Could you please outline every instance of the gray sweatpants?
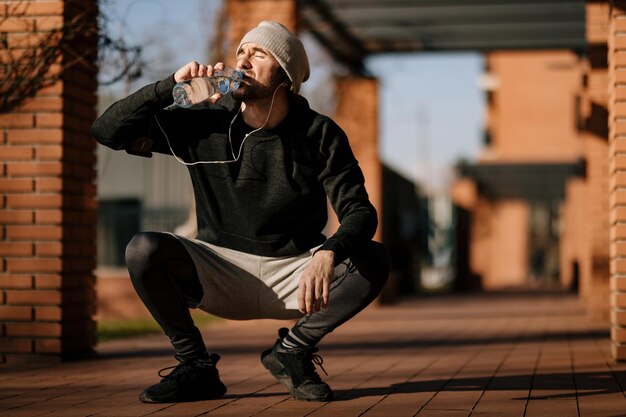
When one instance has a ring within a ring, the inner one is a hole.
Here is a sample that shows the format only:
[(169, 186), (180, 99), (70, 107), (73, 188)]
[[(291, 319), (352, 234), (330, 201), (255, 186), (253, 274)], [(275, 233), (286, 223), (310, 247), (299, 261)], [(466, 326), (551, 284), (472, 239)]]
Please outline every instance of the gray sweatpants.
[[(387, 277), (386, 273), (379, 276), (365, 278), (349, 259), (335, 266), (335, 277), (330, 287), (328, 308), (305, 316), (298, 309), (297, 292), (301, 275), (310, 263), (317, 248), (313, 248), (296, 256), (282, 257), (265, 257), (242, 252), (214, 245), (195, 239), (189, 239), (174, 235), (181, 242), (192, 258), (204, 293), (202, 299), (196, 307), (211, 314), (229, 319), (241, 320), (262, 318), (283, 319), (300, 319), (292, 331), (297, 338), (311, 345), (316, 344), (322, 337), (366, 307), (379, 293)], [(379, 256), (378, 260), (371, 254), (363, 254), (364, 258), (374, 262), (385, 263), (387, 258), (381, 255), (382, 245), (375, 242), (371, 242), (378, 251), (374, 251)], [(378, 264), (379, 269), (386, 270), (387, 266), (382, 267)]]

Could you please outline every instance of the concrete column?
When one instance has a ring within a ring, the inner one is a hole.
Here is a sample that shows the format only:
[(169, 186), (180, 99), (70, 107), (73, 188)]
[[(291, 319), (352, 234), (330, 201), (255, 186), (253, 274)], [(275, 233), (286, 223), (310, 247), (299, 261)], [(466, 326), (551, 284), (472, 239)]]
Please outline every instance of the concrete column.
[[(0, 114), (0, 207), (1, 236), (0, 244), (0, 363), (42, 360), (56, 360), (89, 352), (95, 343), (93, 314), (95, 309), (94, 281), (96, 224), (95, 143), (89, 136), (89, 127), (95, 118), (97, 37), (94, 31), (88, 34), (71, 30), (77, 27), (97, 27), (96, 0), (72, 1), (45, 1), (3, 2), (0, 7), (4, 20), (0, 19), (0, 36), (6, 47), (1, 71), (6, 71), (9, 53), (15, 58), (32, 53), (49, 33), (64, 27), (62, 41), (68, 46), (61, 49), (53, 64), (43, 69), (56, 78), (52, 84), (40, 86), (34, 97), (26, 99), (8, 113)], [(25, 66), (23, 76), (28, 77), (29, 66)], [(81, 54), (80, 60), (76, 60), (76, 53)]]
[(626, 360), (626, 1), (617, 1), (612, 9), (609, 28), (608, 49), (609, 79), (609, 147), (610, 203), (610, 236), (611, 276), (610, 280), (611, 298), (611, 351), (614, 359), (622, 361)]

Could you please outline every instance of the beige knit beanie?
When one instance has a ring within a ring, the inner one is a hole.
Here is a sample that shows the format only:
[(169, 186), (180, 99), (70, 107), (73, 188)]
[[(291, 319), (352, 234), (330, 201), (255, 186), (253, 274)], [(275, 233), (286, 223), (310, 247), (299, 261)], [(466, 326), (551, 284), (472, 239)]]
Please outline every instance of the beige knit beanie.
[(302, 83), (308, 79), (310, 74), (310, 68), (306, 52), (301, 41), (281, 24), (273, 21), (262, 21), (258, 26), (248, 32), (242, 39), (236, 51), (244, 44), (250, 42), (258, 44), (268, 50), (274, 57), (285, 71), (292, 83), (294, 91), (298, 93)]

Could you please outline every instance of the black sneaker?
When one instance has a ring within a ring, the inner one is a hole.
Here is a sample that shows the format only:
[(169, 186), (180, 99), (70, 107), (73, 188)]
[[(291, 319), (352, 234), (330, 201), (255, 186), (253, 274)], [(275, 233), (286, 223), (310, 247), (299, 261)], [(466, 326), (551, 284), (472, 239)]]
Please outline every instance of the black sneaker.
[[(215, 399), (223, 396), (226, 392), (226, 386), (221, 382), (216, 365), (220, 358), (218, 354), (210, 354), (210, 360), (187, 360), (174, 367), (165, 368), (160, 370), (158, 375), (163, 378), (160, 382), (149, 387), (140, 394), (140, 401), (148, 403), (164, 403), (193, 401)], [(165, 376), (162, 375), (162, 371), (174, 368), (172, 372)]]
[(315, 370), (314, 363), (320, 366), (322, 370), (326, 373), (322, 366), (323, 361), (320, 356), (315, 354), (318, 348), (286, 348), (281, 345), (282, 340), (287, 333), (289, 329), (283, 328), (279, 330), (279, 338), (276, 342), (273, 347), (265, 351), (261, 355), (261, 361), (264, 367), (269, 370), (274, 377), (289, 390), (290, 394), (297, 400), (314, 401), (333, 401), (333, 393), (330, 387), (325, 383), (321, 379)]

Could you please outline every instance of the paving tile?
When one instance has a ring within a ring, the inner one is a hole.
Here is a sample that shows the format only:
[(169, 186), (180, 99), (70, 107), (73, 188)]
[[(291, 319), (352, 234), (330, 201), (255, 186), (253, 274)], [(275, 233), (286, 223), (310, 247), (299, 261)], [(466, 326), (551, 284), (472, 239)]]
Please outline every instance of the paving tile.
[(579, 415), (577, 407), (576, 399), (570, 399), (566, 400), (529, 400), (525, 415), (527, 417), (543, 417), (547, 416), (556, 417), (574, 417)]
[(0, 415), (17, 417), (52, 416), (176, 416), (189, 415), (218, 416), (297, 417), (302, 416), (425, 417), (490, 416), (525, 417), (542, 416), (617, 417), (626, 415), (626, 365), (610, 361), (608, 325), (589, 321), (577, 297), (565, 294), (477, 294), (466, 296), (440, 296), (407, 300), (392, 306), (370, 308), (328, 336), (320, 346), (328, 376), (322, 375), (336, 392), (338, 400), (329, 404), (294, 401), (260, 364), (259, 353), (275, 342), (277, 328), (293, 324), (287, 321), (216, 322), (201, 329), (210, 350), (221, 353), (220, 372), (229, 390), (225, 397), (217, 400), (175, 404), (142, 404), (137, 397), (145, 387), (158, 381), (157, 370), (175, 364), (171, 347), (162, 335), (106, 343), (99, 346), (100, 358), (40, 367), (0, 368)]
[(418, 413), (416, 417), (467, 417), (470, 415), (470, 411), (464, 410), (448, 409), (450, 410), (431, 410), (425, 409)]

